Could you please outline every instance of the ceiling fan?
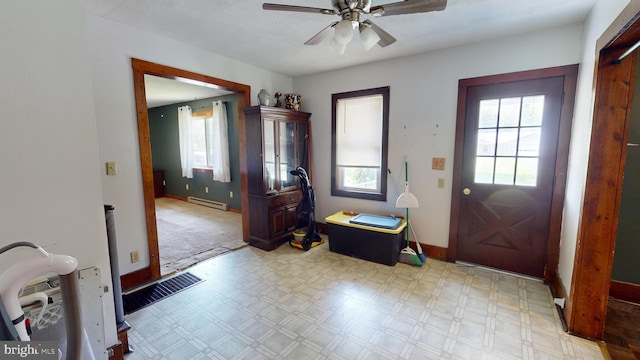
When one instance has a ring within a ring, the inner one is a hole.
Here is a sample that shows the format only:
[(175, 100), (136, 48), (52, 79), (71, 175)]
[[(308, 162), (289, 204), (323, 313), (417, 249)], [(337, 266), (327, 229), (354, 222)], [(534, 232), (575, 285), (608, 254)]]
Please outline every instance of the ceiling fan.
[(333, 9), (268, 3), (263, 3), (263, 10), (269, 10), (316, 13), (326, 15), (335, 15), (340, 16), (342, 20), (333, 22), (304, 43), (307, 45), (315, 45), (330, 37), (334, 33), (332, 45), (338, 52), (343, 53), (347, 44), (352, 40), (353, 30), (357, 25), (362, 42), (367, 51), (377, 44), (383, 48), (397, 41), (393, 36), (376, 25), (372, 21), (363, 19), (364, 15), (371, 15), (375, 17), (439, 11), (444, 10), (447, 4), (447, 0), (408, 0), (376, 6), (372, 6), (372, 0), (332, 0)]

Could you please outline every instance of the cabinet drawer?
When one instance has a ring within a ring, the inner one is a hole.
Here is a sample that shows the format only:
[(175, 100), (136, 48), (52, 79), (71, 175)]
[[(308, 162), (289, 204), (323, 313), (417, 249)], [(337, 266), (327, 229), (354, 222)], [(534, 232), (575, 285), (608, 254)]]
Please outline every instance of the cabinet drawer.
[(296, 192), (291, 192), (274, 196), (269, 199), (269, 203), (268, 207), (271, 208), (289, 205), (290, 204), (295, 204), (299, 203), (302, 198), (302, 195), (300, 191), (294, 191)]

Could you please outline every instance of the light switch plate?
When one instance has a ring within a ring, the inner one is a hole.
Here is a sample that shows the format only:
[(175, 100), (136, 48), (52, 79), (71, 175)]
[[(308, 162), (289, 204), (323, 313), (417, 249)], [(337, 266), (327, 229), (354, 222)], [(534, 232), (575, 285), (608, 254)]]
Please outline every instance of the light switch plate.
[(106, 165), (106, 171), (107, 175), (112, 176), (116, 175), (117, 173), (117, 167), (116, 162), (107, 162)]

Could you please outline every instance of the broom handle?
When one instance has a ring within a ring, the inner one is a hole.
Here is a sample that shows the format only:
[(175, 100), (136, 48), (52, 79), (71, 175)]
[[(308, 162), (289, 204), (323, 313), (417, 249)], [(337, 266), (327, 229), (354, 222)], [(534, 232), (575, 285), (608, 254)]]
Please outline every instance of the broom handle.
[(405, 157), (405, 183), (408, 183), (408, 162), (406, 156)]
[[(408, 208), (405, 208), (405, 215), (407, 224), (406, 235), (405, 234), (407, 246), (408, 248), (410, 243), (409, 238), (409, 233), (408, 229), (409, 221), (409, 212)], [(405, 164), (405, 188), (409, 187), (408, 186), (408, 164), (406, 154), (404, 160)]]
[(406, 231), (405, 235), (407, 246), (408, 248), (410, 244), (409, 235), (409, 212), (408, 208), (405, 208), (406, 216), (406, 220), (407, 226), (405, 227), (405, 231)]

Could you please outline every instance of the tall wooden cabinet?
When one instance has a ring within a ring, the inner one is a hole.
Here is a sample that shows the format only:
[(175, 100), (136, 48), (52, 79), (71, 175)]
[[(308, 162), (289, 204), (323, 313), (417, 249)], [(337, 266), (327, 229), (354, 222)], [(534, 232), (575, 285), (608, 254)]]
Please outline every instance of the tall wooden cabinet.
[(289, 173), (302, 165), (310, 174), (310, 151), (311, 147), (309, 113), (265, 106), (245, 107), (247, 142), (246, 146), (249, 208), (242, 211), (249, 211), (249, 244), (265, 250), (273, 250), (289, 239), (296, 225), (297, 217), (296, 208), (302, 197), (297, 177)]

